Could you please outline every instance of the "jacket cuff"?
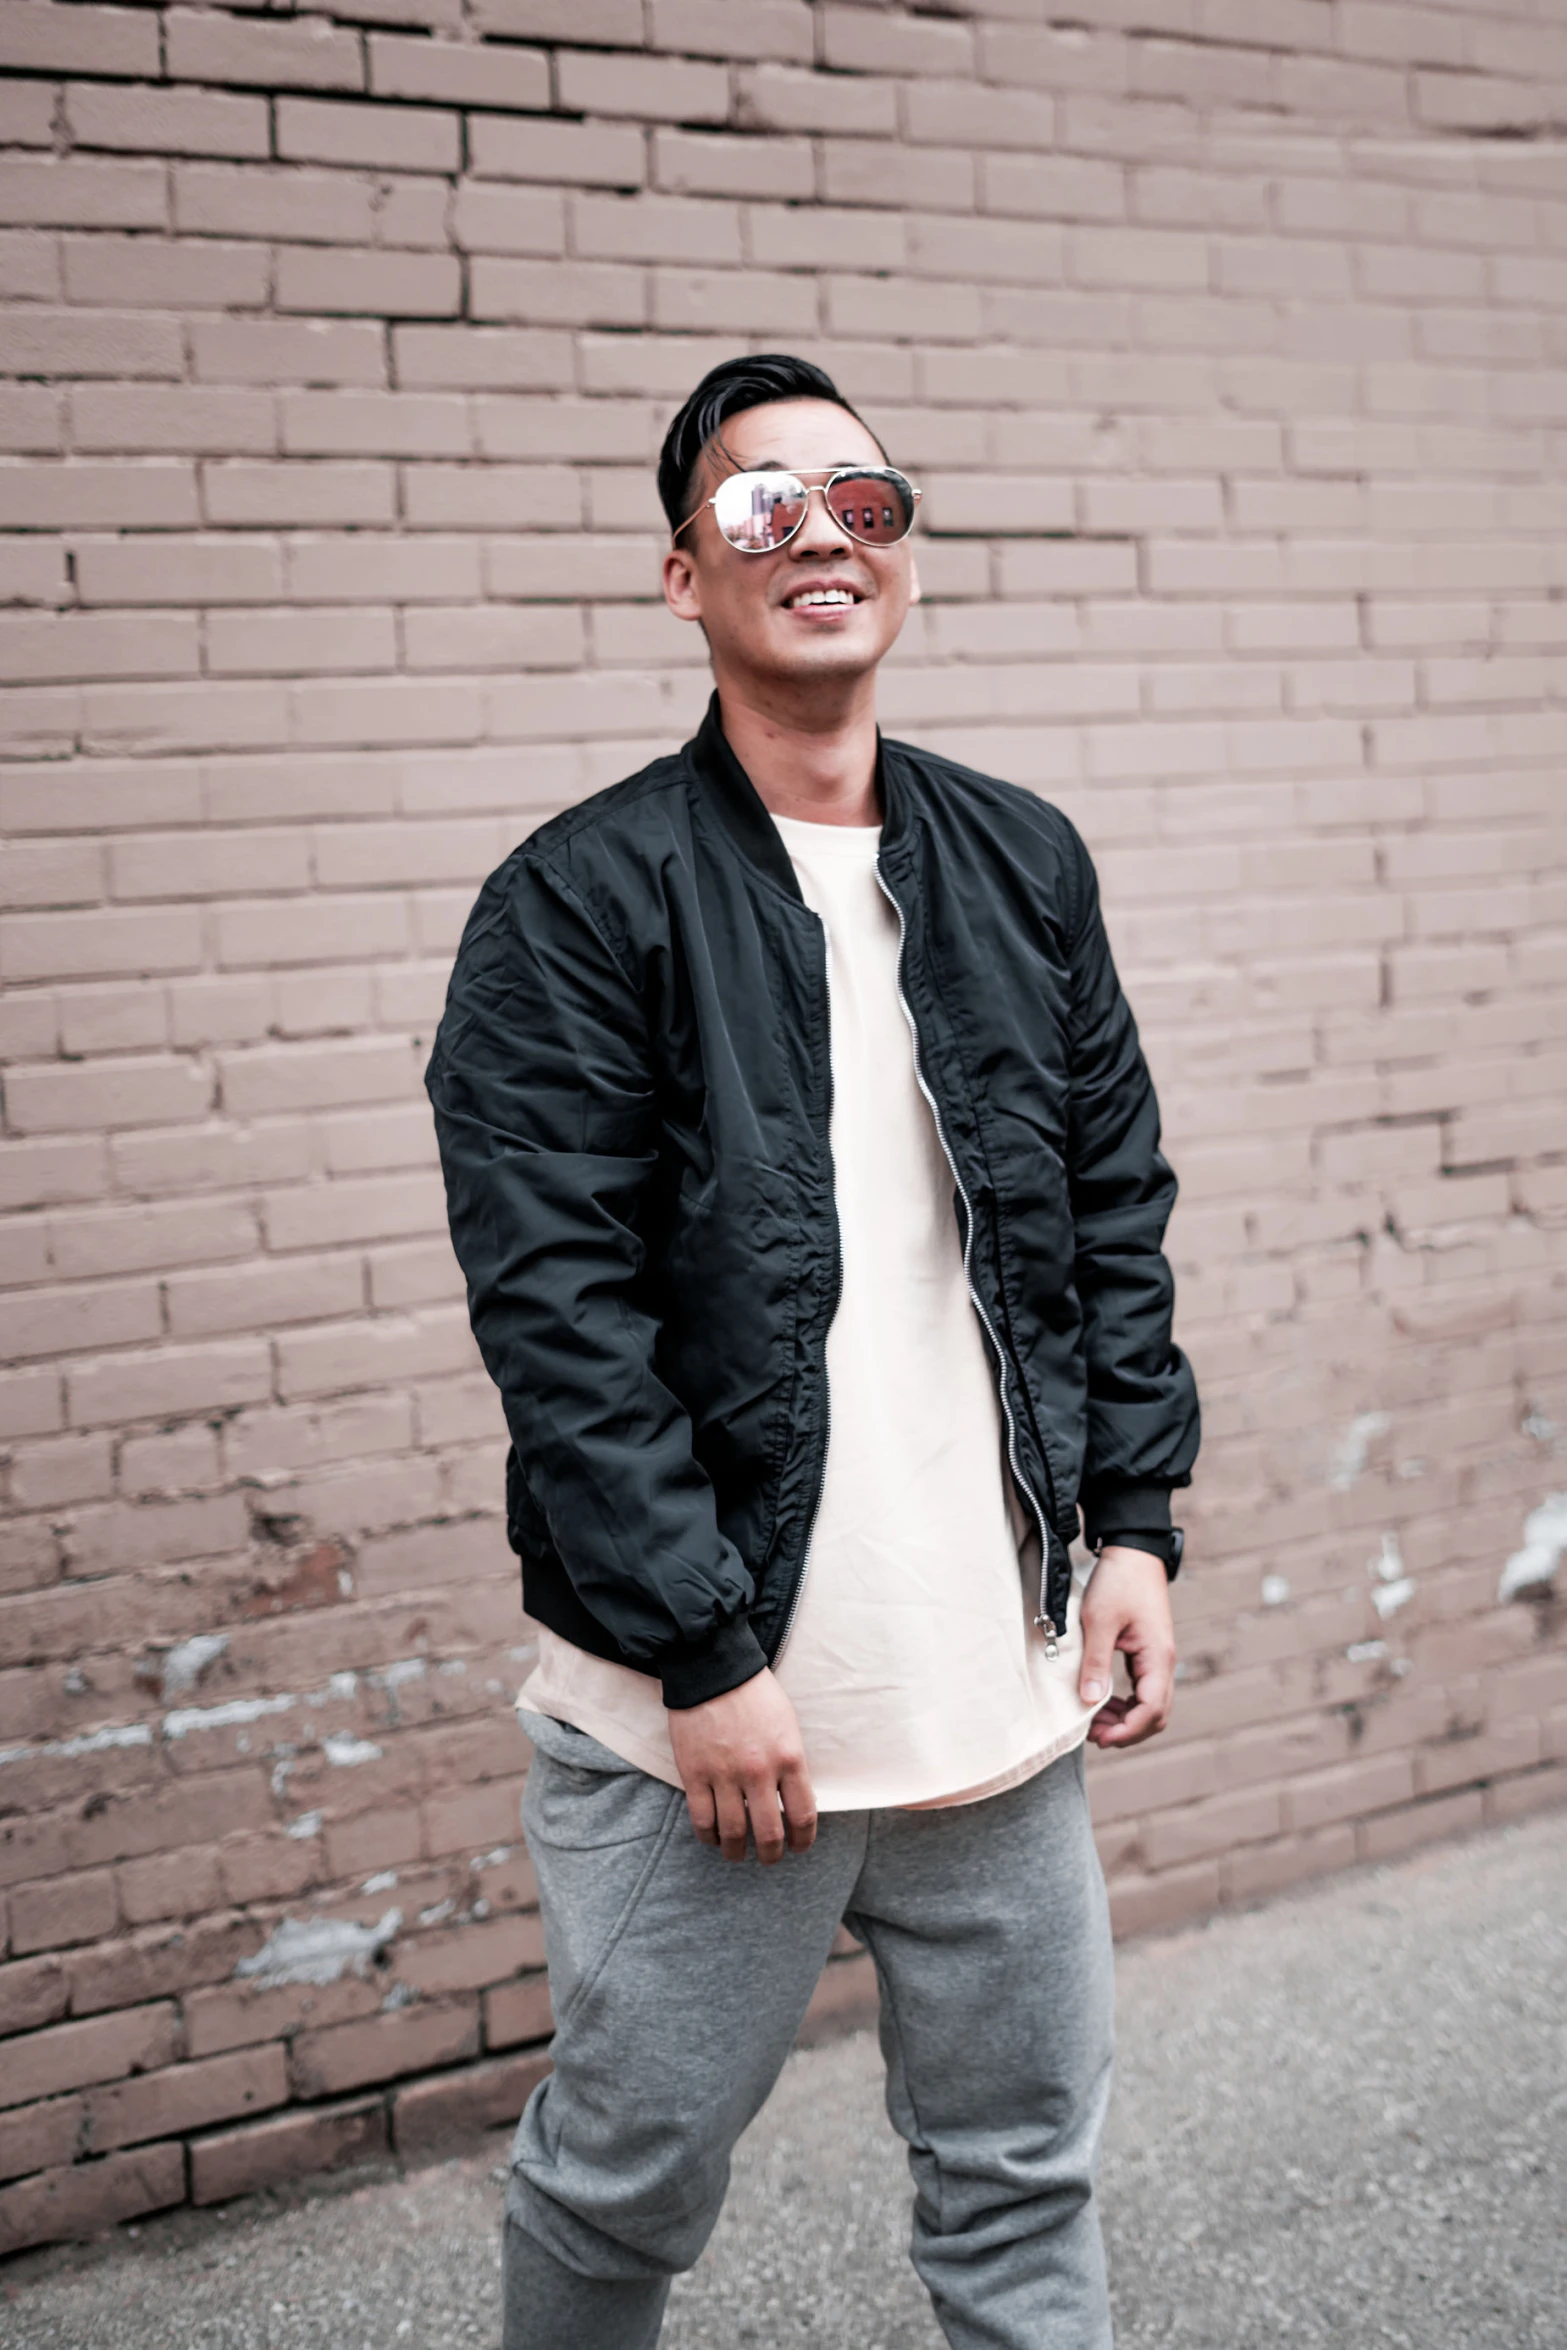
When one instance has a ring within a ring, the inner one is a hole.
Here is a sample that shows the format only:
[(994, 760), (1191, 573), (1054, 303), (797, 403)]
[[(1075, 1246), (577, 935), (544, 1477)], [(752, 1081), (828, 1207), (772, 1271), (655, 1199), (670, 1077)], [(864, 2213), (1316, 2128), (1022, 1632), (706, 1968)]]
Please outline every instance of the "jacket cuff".
[(745, 1683), (766, 1668), (767, 1658), (746, 1617), (742, 1616), (718, 1628), (703, 1642), (686, 1645), (660, 1664), (663, 1703), (670, 1710), (688, 1710)]
[(1091, 1549), (1136, 1533), (1167, 1537), (1172, 1529), (1170, 1486), (1162, 1484), (1139, 1484), (1107, 1478), (1085, 1489), (1082, 1499), (1085, 1541)]

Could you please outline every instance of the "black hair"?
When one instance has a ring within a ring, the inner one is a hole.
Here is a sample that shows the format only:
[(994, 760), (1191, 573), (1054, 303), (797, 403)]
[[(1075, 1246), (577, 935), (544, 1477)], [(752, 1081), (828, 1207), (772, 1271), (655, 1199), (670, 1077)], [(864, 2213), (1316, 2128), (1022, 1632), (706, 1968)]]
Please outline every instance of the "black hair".
[(701, 455), (728, 419), (747, 410), (776, 401), (812, 398), (833, 403), (863, 422), (826, 373), (813, 363), (788, 354), (771, 353), (731, 358), (713, 367), (693, 390), (671, 422), (660, 452), (657, 474), (659, 496), (673, 531), (688, 517), (695, 473)]

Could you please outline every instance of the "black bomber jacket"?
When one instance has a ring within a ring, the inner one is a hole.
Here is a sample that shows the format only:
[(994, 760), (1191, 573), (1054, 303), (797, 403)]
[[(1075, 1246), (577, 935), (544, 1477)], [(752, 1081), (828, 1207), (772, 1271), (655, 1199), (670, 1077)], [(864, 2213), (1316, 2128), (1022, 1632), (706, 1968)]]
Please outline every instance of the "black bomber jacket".
[[(829, 979), (822, 923), (806, 906), (780, 834), (723, 736), (716, 695), (693, 742), (542, 826), (488, 878), (465, 928), (426, 1077), (474, 1330), (510, 1426), (506, 1508), (529, 1614), (580, 1647), (660, 1677), (666, 1704), (686, 1708), (741, 1683), (776, 1656), (793, 1614), (825, 1470), (829, 1415), (824, 1347), (841, 1280), (830, 1146)], [(1069, 820), (1032, 794), (892, 740), (880, 742), (880, 878), (903, 926), (899, 976), (922, 1082), (954, 1175), (954, 1212), (999, 1388), (1014, 1476), (1041, 1529), (1040, 1617), (1050, 1638), (1064, 1621), (1080, 1504), (1089, 1540), (1170, 1528), (1170, 1489), (1188, 1484), (1200, 1437), (1195, 1381), (1171, 1337), (1173, 1282), (1161, 1245), (1176, 1185), (1161, 1151), (1157, 1103), (1102, 925), (1093, 864)]]

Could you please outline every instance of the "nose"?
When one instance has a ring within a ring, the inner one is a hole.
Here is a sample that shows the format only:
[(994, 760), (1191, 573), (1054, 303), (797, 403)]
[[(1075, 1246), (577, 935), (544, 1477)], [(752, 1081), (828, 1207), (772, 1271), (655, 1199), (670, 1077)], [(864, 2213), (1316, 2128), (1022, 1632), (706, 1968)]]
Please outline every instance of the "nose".
[(788, 545), (791, 555), (823, 553), (838, 554), (851, 545), (850, 537), (833, 515), (827, 501), (825, 484), (809, 484), (805, 517)]

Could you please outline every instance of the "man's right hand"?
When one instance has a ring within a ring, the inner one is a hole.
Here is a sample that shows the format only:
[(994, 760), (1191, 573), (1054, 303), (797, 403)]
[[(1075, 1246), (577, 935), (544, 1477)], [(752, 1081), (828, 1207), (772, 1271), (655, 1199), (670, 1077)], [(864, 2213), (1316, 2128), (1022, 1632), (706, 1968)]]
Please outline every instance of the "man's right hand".
[(749, 1827), (762, 1865), (779, 1862), (785, 1850), (804, 1852), (814, 1842), (817, 1820), (815, 1801), (794, 1706), (771, 1671), (765, 1668), (747, 1682), (697, 1706), (667, 1713), (671, 1741), (696, 1837), (734, 1862), (745, 1858)]

